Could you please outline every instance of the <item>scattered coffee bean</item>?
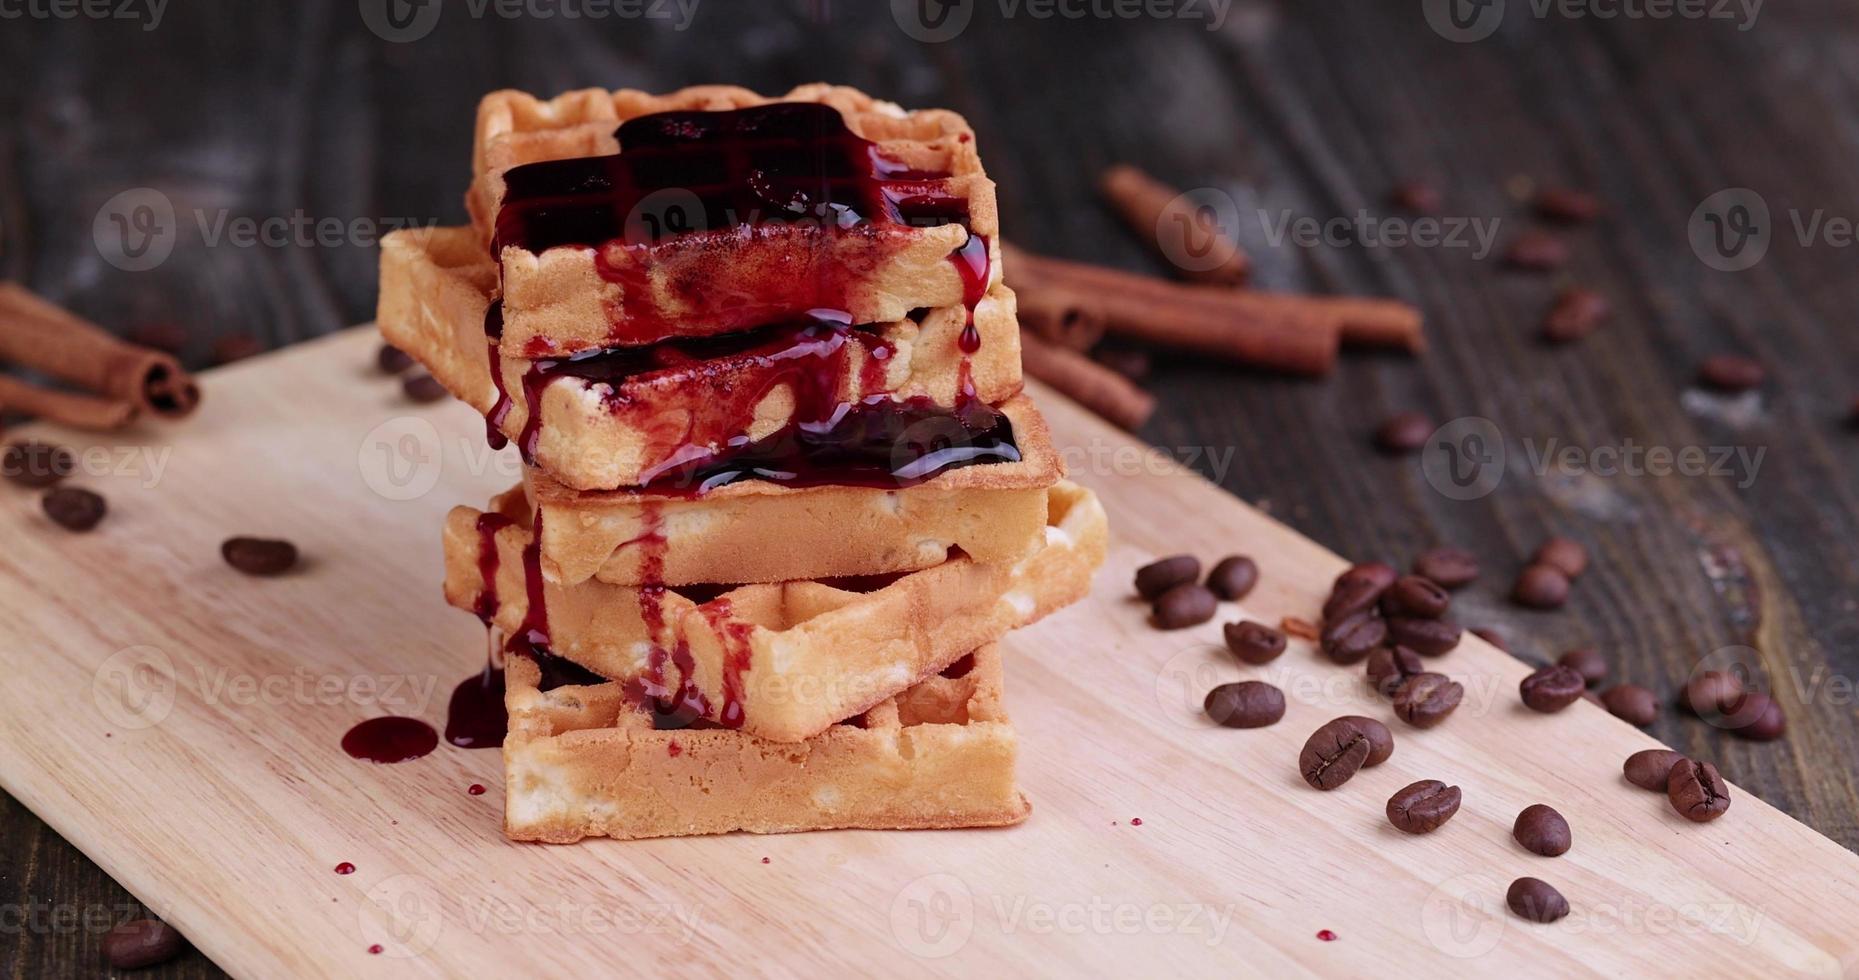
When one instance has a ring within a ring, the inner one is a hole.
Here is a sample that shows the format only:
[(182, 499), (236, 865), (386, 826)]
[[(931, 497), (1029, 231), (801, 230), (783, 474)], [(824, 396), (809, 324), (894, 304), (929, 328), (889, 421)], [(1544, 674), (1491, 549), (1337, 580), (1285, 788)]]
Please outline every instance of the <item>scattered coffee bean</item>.
[(1287, 645), (1287, 637), (1283, 632), (1261, 623), (1249, 620), (1224, 625), (1223, 630), (1225, 641), (1230, 651), (1243, 662), (1252, 665), (1260, 665), (1268, 663), (1283, 654)]
[(288, 541), (250, 537), (234, 537), (223, 542), (221, 550), (223, 559), (232, 567), (246, 574), (256, 576), (275, 576), (290, 570), (298, 561), (298, 551), (295, 545)]
[(1349, 619), (1357, 615), (1374, 610), (1387, 588), (1365, 580), (1351, 580), (1338, 585), (1326, 601), (1321, 611), (1323, 620), (1328, 623)]
[(1513, 913), (1526, 920), (1539, 923), (1554, 922), (1568, 915), (1570, 910), (1568, 902), (1553, 886), (1533, 877), (1522, 877), (1513, 882), (1507, 891), (1507, 905)]
[(1596, 648), (1577, 648), (1564, 653), (1558, 660), (1559, 664), (1572, 668), (1582, 675), (1586, 683), (1593, 687), (1606, 678), (1609, 668), (1607, 661)]
[(1387, 620), (1389, 638), (1396, 644), (1408, 647), (1422, 656), (1433, 657), (1444, 655), (1457, 648), (1463, 637), (1463, 628), (1453, 621), (1441, 619), (1423, 619), (1411, 617), (1393, 617)]
[(75, 468), (75, 458), (69, 450), (56, 445), (35, 441), (28, 441), (10, 444), (0, 456), (0, 475), (13, 483), (32, 488), (45, 488), (57, 483), (69, 476)]
[(1558, 856), (1568, 851), (1571, 845), (1571, 831), (1566, 819), (1556, 810), (1544, 804), (1532, 804), (1519, 813), (1513, 828), (1513, 836), (1524, 848), (1539, 855), (1551, 857)]
[(1479, 576), (1480, 567), (1475, 556), (1465, 550), (1449, 547), (1437, 547), (1422, 554), (1413, 562), (1412, 572), (1427, 579), (1448, 590), (1455, 590), (1470, 584)]
[(1381, 604), (1384, 612), (1390, 616), (1410, 616), (1425, 619), (1436, 619), (1444, 615), (1450, 607), (1451, 597), (1444, 587), (1428, 578), (1417, 575), (1409, 575), (1401, 578), (1382, 595)]
[(1510, 242), (1503, 257), (1504, 264), (1508, 267), (1519, 271), (1542, 272), (1555, 270), (1565, 264), (1569, 257), (1569, 248), (1563, 240), (1554, 234), (1538, 229), (1526, 229)]
[(85, 532), (94, 529), (107, 513), (107, 506), (103, 497), (91, 491), (72, 487), (56, 487), (46, 493), (42, 501), (43, 511), (53, 522), (70, 531)]
[(1391, 757), (1394, 750), (1394, 741), (1392, 733), (1386, 725), (1375, 719), (1364, 716), (1352, 715), (1339, 719), (1356, 727), (1370, 741), (1370, 751), (1363, 764), (1363, 768), (1371, 768), (1379, 765)]
[(1706, 386), (1727, 393), (1738, 393), (1755, 389), (1763, 385), (1767, 377), (1766, 369), (1761, 363), (1751, 358), (1732, 354), (1720, 354), (1706, 359), (1699, 367), (1699, 382)]
[(211, 363), (217, 366), (222, 366), (266, 352), (266, 347), (252, 335), (241, 333), (233, 333), (217, 339), (212, 345), (210, 352)]
[(1285, 697), (1280, 689), (1263, 681), (1243, 681), (1216, 686), (1207, 695), (1203, 704), (1206, 714), (1217, 723), (1227, 727), (1248, 729), (1269, 726), (1281, 720), (1286, 710)]
[(1165, 630), (1180, 629), (1200, 624), (1212, 619), (1217, 610), (1218, 600), (1210, 590), (1196, 583), (1190, 582), (1175, 586), (1162, 594), (1154, 603), (1153, 619), (1156, 626)]
[(1370, 685), (1376, 692), (1385, 697), (1391, 697), (1407, 679), (1426, 672), (1419, 656), (1409, 648), (1397, 646), (1393, 647), (1383, 646), (1368, 656), (1366, 671)]
[(1629, 782), (1643, 789), (1664, 793), (1667, 789), (1669, 773), (1674, 765), (1685, 758), (1682, 754), (1668, 749), (1647, 749), (1635, 753), (1627, 758), (1623, 765), (1623, 773)]
[(1544, 186), (1537, 191), (1533, 204), (1535, 212), (1546, 220), (1575, 224), (1589, 222), (1600, 216), (1602, 209), (1601, 201), (1593, 194), (1571, 188), (1554, 186)]
[(1388, 199), (1390, 204), (1397, 209), (1417, 214), (1429, 214), (1437, 211), (1441, 203), (1441, 196), (1436, 187), (1423, 181), (1408, 179), (1398, 183), (1390, 190)]
[(1510, 652), (1507, 642), (1501, 633), (1491, 628), (1482, 627), (1471, 629), (1470, 632), (1501, 651)]
[(1743, 681), (1736, 675), (1725, 671), (1709, 670), (1693, 676), (1681, 691), (1679, 701), (1682, 708), (1696, 715), (1711, 718), (1722, 714), (1726, 706), (1741, 696), (1744, 691)]
[(1520, 684), (1520, 694), (1525, 705), (1535, 711), (1546, 713), (1554, 713), (1562, 710), (1581, 698), (1586, 688), (1586, 684), (1581, 674), (1569, 667), (1558, 664), (1540, 668), (1525, 678)]
[(383, 373), (393, 375), (401, 374), (413, 366), (414, 360), (409, 354), (390, 344), (382, 344), (377, 353), (377, 367)]
[(403, 394), (412, 401), (423, 404), (436, 402), (447, 397), (448, 393), (442, 384), (430, 374), (418, 373), (404, 377), (402, 384)]
[(130, 343), (178, 356), (182, 353), (187, 344), (188, 339), (186, 331), (175, 324), (166, 322), (156, 322), (136, 325), (127, 332), (126, 338)]
[(1438, 780), (1416, 781), (1391, 795), (1386, 806), (1386, 817), (1394, 827), (1408, 834), (1424, 834), (1432, 832), (1447, 822), (1459, 809), (1461, 802), (1461, 789), (1456, 786), (1450, 786)]
[(1327, 723), (1311, 735), (1300, 752), (1299, 767), (1305, 781), (1314, 788), (1327, 791), (1343, 785), (1364, 765), (1371, 749), (1371, 743), (1363, 732), (1345, 719), (1339, 718)]
[(1237, 555), (1224, 558), (1213, 567), (1205, 584), (1221, 599), (1235, 601), (1245, 598), (1257, 584), (1259, 577), (1259, 568), (1252, 558)]
[(1588, 568), (1590, 560), (1586, 547), (1576, 540), (1560, 536), (1552, 536), (1539, 545), (1532, 558), (1532, 564), (1546, 565), (1559, 571), (1571, 581), (1580, 578)]
[(1571, 287), (1561, 292), (1545, 316), (1541, 329), (1543, 339), (1552, 344), (1574, 343), (1592, 334), (1611, 314), (1611, 305), (1603, 295), (1593, 290), (1581, 287)]
[(1430, 416), (1419, 412), (1402, 412), (1390, 417), (1376, 429), (1374, 440), (1377, 447), (1387, 454), (1410, 454), (1424, 449), (1429, 438), (1438, 427)]
[(1570, 590), (1570, 581), (1563, 572), (1546, 564), (1533, 564), (1523, 570), (1512, 590), (1512, 601), (1529, 608), (1547, 610), (1559, 608), (1568, 602)]
[(1600, 697), (1605, 708), (1615, 716), (1637, 727), (1647, 727), (1657, 720), (1659, 713), (1658, 699), (1648, 688), (1624, 682), (1611, 688)]
[(1757, 691), (1748, 691), (1725, 703), (1723, 726), (1736, 736), (1755, 741), (1770, 741), (1782, 737), (1786, 730), (1786, 718), (1779, 704), (1767, 694)]
[(1347, 619), (1333, 623), (1326, 623), (1321, 638), (1322, 649), (1333, 662), (1344, 665), (1358, 663), (1384, 644), (1389, 636), (1388, 625), (1372, 612), (1360, 612)]
[(1727, 786), (1714, 765), (1685, 758), (1676, 762), (1668, 774), (1667, 794), (1673, 808), (1688, 820), (1699, 823), (1709, 822), (1722, 815), (1730, 805)]
[(1199, 577), (1201, 566), (1198, 559), (1190, 555), (1178, 555), (1160, 559), (1138, 569), (1135, 575), (1135, 589), (1142, 598), (1153, 601), (1175, 586), (1196, 581)]
[(119, 924), (106, 933), (102, 945), (105, 958), (112, 968), (120, 970), (133, 970), (166, 962), (178, 956), (183, 950), (184, 940), (177, 930), (163, 922), (153, 919), (140, 919)]
[(1432, 728), (1443, 722), (1459, 706), (1464, 694), (1463, 686), (1443, 674), (1423, 673), (1408, 679), (1397, 689), (1393, 698), (1393, 708), (1397, 716), (1410, 725), (1420, 728)]
[(1369, 562), (1353, 565), (1338, 575), (1332, 586), (1333, 591), (1341, 590), (1348, 583), (1369, 583), (1381, 591), (1392, 585), (1399, 577), (1399, 572), (1392, 566), (1383, 562)]
[(1321, 631), (1317, 626), (1302, 618), (1286, 616), (1281, 619), (1280, 629), (1289, 637), (1293, 637), (1309, 642), (1316, 642), (1320, 641)]

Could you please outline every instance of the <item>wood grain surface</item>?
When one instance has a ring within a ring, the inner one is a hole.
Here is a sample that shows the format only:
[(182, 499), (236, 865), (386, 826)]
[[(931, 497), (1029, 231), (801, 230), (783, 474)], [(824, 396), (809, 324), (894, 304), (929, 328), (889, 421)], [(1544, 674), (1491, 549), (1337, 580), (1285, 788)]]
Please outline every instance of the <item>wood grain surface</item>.
[[(1859, 965), (1859, 858), (1738, 788), (1729, 814), (1709, 826), (1692, 825), (1618, 775), (1624, 757), (1655, 742), (1585, 703), (1550, 717), (1523, 710), (1514, 691), (1527, 666), (1474, 638), (1437, 663), (1467, 686), (1467, 702), (1445, 726), (1423, 733), (1397, 724), (1395, 757), (1329, 794), (1304, 786), (1294, 762), (1308, 732), (1342, 713), (1392, 717), (1353, 668), (1335, 667), (1302, 642), (1269, 668), (1244, 671), (1277, 682), (1293, 703), (1281, 724), (1252, 732), (1217, 728), (1198, 711), (1206, 687), (1243, 674), (1218, 642), (1218, 624), (1158, 633), (1125, 586), (1134, 567), (1172, 550), (1232, 548), (1259, 556), (1264, 584), (1230, 615), (1311, 617), (1343, 561), (1047, 392), (1037, 392), (1078, 479), (1096, 490), (1113, 516), (1113, 555), (1085, 603), (1008, 638), (1008, 706), (1023, 737), (1022, 783), (1036, 810), (1024, 826), (1001, 831), (734, 836), (554, 847), (509, 844), (500, 835), (499, 755), (446, 748), (418, 761), (382, 767), (348, 758), (337, 743), (354, 722), (388, 712), (441, 720), (446, 694), (481, 665), (482, 629), (436, 597), (438, 533), (444, 510), (508, 485), (510, 460), (481, 450), (481, 420), (457, 403), (413, 409), (371, 367), (376, 338), (361, 329), (208, 375), (208, 406), (143, 473), (82, 477), (114, 501), (109, 522), (85, 537), (53, 529), (20, 494), (0, 500), (8, 540), (0, 611), (16, 631), (0, 662), (14, 682), (0, 690), (1, 784), (232, 973), (243, 975), (582, 975), (610, 968), (616, 947), (645, 972), (821, 974), (892, 962), (925, 974), (1117, 972), (1431, 976), (1467, 963), (1488, 971), (1839, 975)], [(1421, 777), (1463, 786), (1463, 811), (1433, 836), (1410, 838), (1385, 825), (1386, 796)], [(216, 541), (233, 530), (287, 536), (306, 550), (307, 567), (275, 581), (244, 578), (219, 561)], [(1574, 825), (1576, 848), (1555, 860), (1523, 852), (1508, 835), (1516, 812), (1552, 801)], [(1508, 880), (1530, 873), (1558, 884), (1577, 912), (1554, 926), (1525, 925), (1500, 904)]]
[[(1859, 845), (1854, 679), (1859, 663), (1859, 569), (1847, 544), (1859, 536), (1859, 441), (1840, 421), (1855, 393), (1851, 248), (1797, 236), (1795, 222), (1854, 217), (1859, 197), (1844, 135), (1857, 117), (1853, 22), (1842, 3), (1764, 4), (1755, 23), (1534, 15), (1513, 1), (1500, 31), (1476, 44), (1451, 44), (1429, 29), (1420, 3), (1235, 4), (1218, 30), (1172, 18), (1040, 20), (983, 2), (957, 40), (925, 45), (902, 33), (883, 5), (702, 1), (690, 23), (445, 16), (425, 38), (398, 44), (371, 33), (353, 3), (258, 4), (183, 0), (159, 21), (0, 20), (0, 270), (114, 328), (180, 327), (190, 361), (205, 364), (217, 339), (244, 334), (276, 347), (367, 318), (374, 304), (374, 250), (360, 238), (246, 247), (205, 237), (218, 218), (461, 221), (472, 104), (484, 90), (507, 85), (545, 92), (593, 84), (664, 88), (719, 79), (771, 90), (820, 77), (965, 113), (977, 129), (1010, 233), (1029, 248), (1138, 268), (1158, 268), (1097, 202), (1090, 185), (1104, 165), (1130, 160), (1183, 187), (1216, 187), (1251, 212), (1327, 219), (1377, 213), (1391, 183), (1419, 175), (1443, 189), (1445, 217), (1501, 221), (1499, 243), (1531, 221), (1511, 193), (1517, 177), (1593, 188), (1609, 202), (1605, 221), (1568, 232), (1575, 259), (1559, 277), (1515, 276), (1465, 248), (1272, 244), (1263, 219), (1239, 224), (1264, 285), (1398, 295), (1426, 308), (1434, 348), (1424, 360), (1355, 355), (1330, 382), (1298, 383), (1187, 360), (1160, 362), (1152, 384), (1162, 406), (1143, 437), (1330, 548), (1354, 557), (1404, 558), (1439, 541), (1473, 548), (1488, 575), (1460, 604), (1467, 623), (1502, 629), (1521, 657), (1539, 660), (1580, 644), (1606, 650), (1618, 676), (1667, 692), (1720, 649), (1747, 646), (1773, 679), (1792, 729), (1783, 743), (1743, 743), (1668, 710), (1652, 732), (1682, 750), (1716, 759), (1729, 776), (1849, 848)], [(135, 898), (17, 803), (0, 797), (0, 907), (43, 911), (4, 945), (0, 973), (81, 974), (95, 964), (100, 922), (132, 917)], [(1441, 496), (1410, 462), (1370, 455), (1366, 435), (1386, 413), (1406, 408), (1491, 419), (1507, 437), (1514, 461), (1498, 491), (1468, 502)], [(1534, 473), (1519, 456), (1552, 440), (1581, 448), (1721, 446), (1764, 454), (1758, 471), (1706, 477)], [(1762, 194), (1776, 223), (1767, 258), (1743, 273), (1718, 272), (1700, 261), (1685, 240), (1693, 209), (1716, 192), (1739, 186)], [(145, 272), (121, 272), (102, 259), (93, 225), (118, 193), (159, 189), (185, 228), (166, 262)], [(1596, 567), (1560, 614), (1522, 613), (1500, 599), (1505, 581), (1549, 532), (1574, 534), (1596, 551)], [(1540, 313), (1565, 281), (1597, 287), (1615, 303), (1616, 319), (1583, 346), (1549, 352), (1533, 340)], [(1762, 356), (1777, 380), (1756, 397), (1724, 400), (1693, 390), (1696, 362), (1726, 349)], [(198, 955), (150, 976), (217, 975)]]

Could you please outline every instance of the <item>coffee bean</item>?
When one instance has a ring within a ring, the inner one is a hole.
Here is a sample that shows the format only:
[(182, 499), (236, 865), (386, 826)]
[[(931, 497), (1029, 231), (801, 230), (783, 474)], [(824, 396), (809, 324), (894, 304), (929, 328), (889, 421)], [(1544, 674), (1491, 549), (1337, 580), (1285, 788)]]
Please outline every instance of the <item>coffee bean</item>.
[(1429, 438), (1438, 427), (1431, 417), (1423, 413), (1410, 411), (1399, 413), (1388, 418), (1375, 430), (1374, 441), (1377, 447), (1387, 454), (1410, 454), (1424, 449)]
[(1427, 579), (1448, 590), (1455, 590), (1470, 584), (1478, 577), (1480, 570), (1479, 564), (1475, 556), (1465, 550), (1449, 547), (1438, 547), (1421, 554), (1413, 563), (1412, 572)]
[(1679, 701), (1681, 707), (1694, 714), (1708, 718), (1721, 715), (1725, 706), (1739, 698), (1744, 692), (1743, 683), (1737, 675), (1717, 670), (1709, 670), (1693, 676), (1681, 691)]
[(1398, 183), (1390, 190), (1388, 199), (1390, 204), (1397, 209), (1417, 214), (1429, 214), (1437, 211), (1441, 202), (1440, 192), (1431, 184), (1419, 180), (1409, 179)]
[(1347, 665), (1360, 662), (1386, 641), (1389, 635), (1387, 624), (1372, 612), (1360, 612), (1345, 620), (1335, 623), (1326, 623), (1321, 640), (1321, 646), (1326, 655), (1337, 664)]
[(1560, 237), (1539, 229), (1526, 229), (1510, 242), (1503, 257), (1504, 264), (1508, 267), (1519, 271), (1542, 272), (1551, 271), (1565, 264), (1569, 257), (1569, 247)]
[(165, 322), (137, 324), (126, 333), (126, 339), (132, 344), (179, 356), (187, 345), (188, 333), (176, 324)]
[(1387, 588), (1365, 580), (1350, 580), (1337, 586), (1322, 607), (1322, 618), (1326, 623), (1341, 621), (1374, 609)]
[(249, 334), (235, 333), (217, 339), (212, 345), (210, 352), (210, 362), (216, 366), (222, 366), (266, 352), (266, 346)]
[(1381, 600), (1382, 609), (1390, 616), (1410, 616), (1426, 619), (1436, 619), (1444, 615), (1450, 607), (1451, 597), (1444, 587), (1429, 579), (1418, 575), (1409, 575), (1401, 578), (1385, 592)]
[(1723, 725), (1733, 734), (1749, 740), (1768, 741), (1782, 737), (1786, 730), (1786, 718), (1779, 704), (1767, 694), (1757, 691), (1747, 691), (1725, 704)]
[(1393, 708), (1397, 716), (1410, 725), (1420, 728), (1432, 728), (1443, 722), (1459, 706), (1464, 694), (1463, 686), (1442, 674), (1428, 672), (1410, 677), (1396, 691), (1393, 698)]
[(1546, 564), (1533, 564), (1523, 570), (1512, 590), (1512, 601), (1529, 608), (1548, 610), (1559, 608), (1567, 602), (1570, 590), (1570, 581), (1563, 572)]
[(1564, 653), (1557, 662), (1562, 665), (1572, 668), (1582, 675), (1587, 685), (1594, 686), (1606, 678), (1609, 668), (1606, 660), (1596, 648), (1577, 648)]
[(1223, 630), (1225, 641), (1230, 651), (1242, 662), (1253, 665), (1260, 665), (1270, 662), (1283, 654), (1287, 645), (1287, 638), (1285, 634), (1262, 623), (1248, 620), (1224, 625)]
[(1719, 354), (1706, 359), (1699, 367), (1699, 382), (1706, 386), (1726, 393), (1738, 393), (1758, 388), (1765, 383), (1767, 375), (1765, 367), (1755, 359), (1733, 354)]
[(1532, 804), (1519, 813), (1513, 828), (1513, 836), (1524, 848), (1539, 855), (1551, 857), (1558, 856), (1568, 851), (1571, 845), (1571, 832), (1567, 821), (1558, 811), (1544, 804)]
[(1314, 788), (1327, 791), (1344, 785), (1364, 764), (1372, 747), (1367, 736), (1347, 720), (1340, 718), (1327, 723), (1311, 735), (1300, 752), (1299, 767), (1305, 781)]
[(75, 467), (75, 459), (70, 451), (60, 446), (36, 441), (9, 444), (0, 458), (0, 475), (12, 482), (29, 488), (45, 488), (60, 482), (71, 474)]
[(1623, 765), (1623, 773), (1629, 782), (1643, 789), (1662, 793), (1666, 791), (1669, 774), (1673, 766), (1684, 758), (1683, 754), (1667, 749), (1647, 749), (1635, 753), (1627, 758)]
[(416, 403), (429, 403), (436, 402), (447, 397), (449, 393), (438, 380), (429, 374), (419, 373), (407, 376), (402, 383), (402, 389), (405, 396)]
[(1687, 819), (1699, 823), (1709, 822), (1720, 816), (1728, 809), (1730, 802), (1727, 786), (1714, 765), (1685, 758), (1675, 763), (1668, 775), (1667, 788), (1668, 799), (1675, 810)]
[(1153, 601), (1175, 586), (1196, 581), (1199, 577), (1201, 565), (1198, 559), (1190, 555), (1178, 555), (1160, 559), (1138, 569), (1135, 575), (1135, 589), (1142, 598)]
[(1545, 316), (1541, 329), (1543, 339), (1552, 344), (1568, 344), (1584, 339), (1595, 331), (1611, 314), (1611, 304), (1603, 295), (1593, 290), (1581, 287), (1570, 287), (1561, 293)]
[(1156, 626), (1164, 630), (1173, 630), (1194, 626), (1212, 619), (1217, 610), (1218, 600), (1210, 590), (1196, 583), (1190, 582), (1170, 588), (1155, 601), (1153, 609), (1153, 619)]
[(1553, 886), (1533, 877), (1522, 877), (1513, 882), (1507, 891), (1507, 905), (1513, 913), (1526, 920), (1539, 923), (1554, 922), (1568, 915), (1570, 910), (1568, 902)]
[(1454, 650), (1462, 640), (1463, 628), (1453, 621), (1441, 619), (1422, 619), (1410, 617), (1393, 617), (1388, 620), (1388, 635), (1394, 643), (1406, 647), (1423, 656), (1432, 657), (1441, 656)]
[(1206, 714), (1217, 723), (1227, 727), (1248, 729), (1268, 726), (1281, 720), (1286, 710), (1286, 703), (1282, 691), (1273, 685), (1260, 681), (1244, 681), (1216, 686), (1207, 695), (1203, 704)]
[(1399, 577), (1399, 572), (1392, 566), (1383, 562), (1369, 562), (1353, 565), (1337, 576), (1332, 585), (1333, 592), (1341, 589), (1348, 583), (1369, 583), (1379, 590), (1384, 590), (1392, 585)]
[(1371, 768), (1379, 765), (1391, 757), (1394, 750), (1394, 741), (1392, 733), (1386, 725), (1379, 721), (1365, 716), (1351, 715), (1338, 719), (1352, 725), (1370, 741), (1370, 751), (1363, 763), (1363, 768)]
[(1510, 652), (1507, 642), (1502, 634), (1496, 630), (1491, 628), (1480, 627), (1471, 629), (1470, 632), (1494, 647), (1505, 652)]
[(1585, 681), (1576, 670), (1557, 664), (1540, 668), (1525, 678), (1520, 684), (1520, 694), (1525, 705), (1535, 711), (1546, 713), (1554, 713), (1562, 710), (1581, 698), (1586, 688)]
[(42, 507), (45, 513), (53, 522), (66, 529), (77, 532), (85, 532), (94, 529), (107, 513), (107, 506), (104, 498), (94, 492), (72, 487), (56, 487), (46, 493), (42, 501)]
[(1585, 223), (1599, 217), (1603, 209), (1600, 201), (1594, 194), (1566, 187), (1546, 186), (1538, 189), (1533, 203), (1534, 209), (1539, 216), (1547, 220), (1569, 223)]
[(1615, 716), (1637, 727), (1647, 727), (1657, 720), (1659, 713), (1658, 698), (1648, 689), (1638, 685), (1623, 683), (1610, 688), (1600, 698), (1606, 709)]
[(1559, 571), (1568, 579), (1572, 581), (1581, 577), (1588, 568), (1590, 559), (1586, 547), (1573, 539), (1560, 536), (1552, 536), (1544, 541), (1534, 553), (1531, 564), (1546, 565)]
[(153, 919), (141, 919), (122, 923), (110, 929), (103, 939), (102, 946), (106, 960), (113, 969), (133, 970), (166, 962), (181, 954), (185, 942), (177, 930), (163, 922)]
[(1382, 646), (1368, 656), (1366, 671), (1370, 685), (1378, 693), (1385, 697), (1391, 697), (1408, 678), (1426, 672), (1418, 655), (1406, 647), (1392, 647)]
[(1209, 574), (1205, 584), (1221, 599), (1235, 601), (1245, 598), (1257, 584), (1259, 577), (1258, 565), (1251, 558), (1237, 555), (1225, 558), (1216, 564)]
[(298, 559), (298, 551), (295, 545), (288, 541), (246, 537), (234, 537), (223, 542), (221, 550), (223, 559), (232, 567), (249, 575), (258, 576), (273, 576), (281, 574), (294, 567)]
[(1459, 809), (1461, 802), (1461, 789), (1456, 786), (1450, 786), (1438, 780), (1429, 779), (1412, 783), (1393, 794), (1386, 805), (1386, 815), (1392, 825), (1403, 832), (1416, 835), (1430, 833), (1446, 823)]
[(412, 367), (415, 360), (407, 353), (392, 345), (383, 343), (377, 353), (377, 367), (383, 374), (398, 375)]

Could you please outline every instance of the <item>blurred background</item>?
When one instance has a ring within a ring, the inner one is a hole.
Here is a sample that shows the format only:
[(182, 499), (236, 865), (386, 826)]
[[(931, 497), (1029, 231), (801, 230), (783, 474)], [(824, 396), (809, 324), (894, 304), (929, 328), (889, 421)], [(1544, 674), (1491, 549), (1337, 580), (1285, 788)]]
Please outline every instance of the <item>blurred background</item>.
[[(1043, 0), (464, 0), (255, 3), (237, 0), (0, 1), (0, 273), (108, 327), (209, 366), (369, 321), (376, 297), (376, 239), (396, 226), (463, 223), (474, 107), (485, 91), (738, 84), (771, 94), (822, 79), (915, 107), (947, 106), (969, 119), (998, 190), (1006, 236), (1028, 250), (1165, 276), (1171, 271), (1107, 209), (1096, 184), (1106, 167), (1127, 162), (1218, 205), (1222, 228), (1248, 250), (1257, 288), (1400, 298), (1425, 313), (1427, 352), (1350, 351), (1326, 379), (1293, 378), (1156, 349), (1135, 373), (1160, 402), (1141, 437), (1345, 556), (1399, 563), (1438, 543), (1471, 549), (1487, 572), (1453, 607), (1465, 624), (1497, 631), (1517, 655), (1540, 663), (1578, 646), (1605, 650), (1618, 677), (1670, 693), (1701, 664), (1732, 655), (1760, 667), (1790, 718), (1785, 742), (1742, 742), (1668, 709), (1652, 731), (1849, 847), (1859, 846), (1859, 783), (1855, 755), (1854, 671), (1859, 669), (1859, 450), (1854, 219), (1859, 219), (1859, 30), (1848, 5), (1829, 2), (1559, 0)], [(112, 905), (133, 900), (14, 801), (0, 800), (0, 901)], [(1443, 492), (1413, 459), (1375, 451), (1376, 428), (1401, 411), (1441, 424), (1488, 423), (1509, 455), (1478, 495)], [(1549, 534), (1585, 542), (1595, 566), (1560, 612), (1526, 612), (1505, 599), (1510, 580)], [(1601, 203), (1600, 217), (1552, 228), (1568, 257), (1551, 268), (1516, 270), (1511, 244), (1548, 226), (1534, 203), (1543, 187), (1578, 188)], [(1545, 345), (1545, 312), (1571, 286), (1599, 293), (1613, 313), (1579, 344)], [(92, 956), (93, 935), (53, 930), (25, 937), (5, 969), (43, 975)], [(1724, 353), (1752, 358), (1768, 375), (1755, 389), (1728, 393), (1697, 384), (1701, 364)], [(1613, 465), (1651, 449), (1705, 451), (1707, 472)], [(196, 953), (165, 975), (211, 975)], [(1423, 243), (1414, 211), (1439, 220)]]

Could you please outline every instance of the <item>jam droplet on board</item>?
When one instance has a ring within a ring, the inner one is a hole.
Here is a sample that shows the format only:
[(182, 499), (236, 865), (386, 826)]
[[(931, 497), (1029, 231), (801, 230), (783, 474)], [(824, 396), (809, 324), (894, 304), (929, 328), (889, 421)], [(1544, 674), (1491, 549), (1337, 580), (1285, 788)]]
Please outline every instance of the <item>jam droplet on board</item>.
[(1338, 935), (1330, 929), (1323, 929), (1316, 934), (1316, 938), (1324, 942), (1332, 942), (1338, 940)]
[(356, 869), (355, 865), (349, 862), (343, 862), (336, 865), (333, 870), (336, 875), (349, 875), (354, 873)]
[(486, 791), (486, 787), (481, 784), (473, 783), (467, 789), (468, 795), (477, 796), (483, 795)]
[(400, 716), (384, 716), (363, 721), (352, 728), (342, 737), (341, 746), (351, 757), (381, 764), (397, 763), (420, 758), (430, 753), (438, 744), (439, 734), (429, 725), (417, 719)]

